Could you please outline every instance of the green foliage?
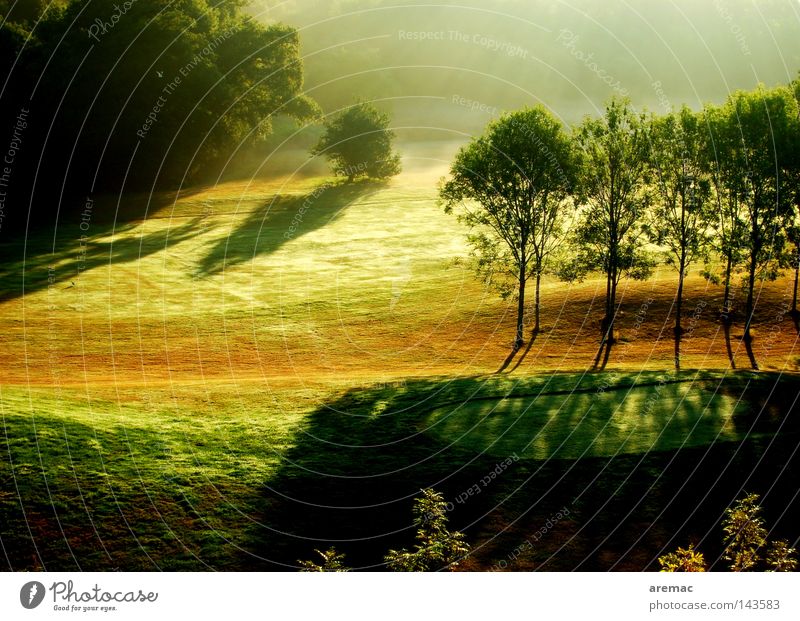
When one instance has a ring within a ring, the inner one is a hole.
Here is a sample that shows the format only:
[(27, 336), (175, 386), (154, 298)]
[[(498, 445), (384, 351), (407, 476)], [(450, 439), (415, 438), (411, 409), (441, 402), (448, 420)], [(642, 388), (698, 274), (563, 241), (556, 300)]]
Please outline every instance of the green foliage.
[(498, 290), (505, 299), (515, 295), (520, 302), (518, 321), (518, 343), (521, 342), (522, 311), (526, 281), (532, 276), (541, 277), (562, 236), (563, 225), (569, 214), (568, 200), (573, 193), (577, 172), (577, 161), (573, 147), (560, 122), (543, 105), (504, 115), (489, 125), (484, 134), (460, 150), (451, 166), (450, 177), (440, 185), (439, 195), (447, 213), (460, 206), (458, 218), (471, 229), (468, 239), (477, 273)]
[(724, 558), (729, 561), (731, 570), (737, 572), (752, 570), (761, 558), (761, 551), (766, 543), (767, 532), (764, 526), (764, 521), (761, 515), (762, 509), (757, 502), (760, 495), (752, 493), (747, 495), (742, 499), (737, 500), (734, 505), (726, 510), (722, 526), (724, 534), (723, 541), (725, 545)]
[(646, 115), (634, 113), (627, 99), (613, 99), (607, 104), (603, 118), (586, 118), (573, 134), (582, 155), (582, 163), (579, 188), (581, 202), (585, 205), (574, 233), (575, 253), (571, 267), (564, 269), (578, 278), (594, 269), (601, 270), (615, 285), (624, 275), (643, 279), (651, 272), (652, 260), (643, 250), (644, 237), (643, 219), (653, 199), (649, 191), (651, 154), (650, 149), (650, 121)]
[(709, 230), (714, 214), (711, 202), (711, 183), (705, 169), (705, 132), (699, 116), (686, 107), (677, 112), (654, 119), (652, 132), (653, 162), (657, 198), (648, 218), (647, 231), (654, 242), (666, 248), (666, 262), (684, 274), (687, 265), (705, 256), (709, 238)]
[(383, 179), (399, 174), (401, 168), (399, 155), (392, 150), (394, 132), (389, 129), (390, 119), (388, 114), (380, 111), (368, 102), (360, 102), (335, 115), (325, 122), (325, 130), (318, 143), (311, 152), (315, 155), (324, 155), (331, 163), (335, 174), (346, 177), (350, 180), (360, 177)]
[(795, 571), (797, 567), (796, 550), (790, 547), (786, 540), (777, 540), (772, 542), (767, 552), (766, 563), (771, 569), (767, 571), (786, 572)]
[(333, 546), (327, 550), (323, 552), (315, 548), (316, 554), (321, 558), (321, 564), (310, 560), (298, 561), (302, 569), (299, 571), (306, 572), (345, 572), (349, 570), (344, 564), (344, 554), (339, 554)]
[(415, 499), (413, 509), (414, 523), (417, 527), (416, 537), (417, 541), (414, 551), (410, 552), (405, 549), (398, 551), (390, 550), (384, 559), (390, 568), (395, 571), (434, 571), (443, 569), (454, 570), (468, 555), (469, 547), (463, 534), (457, 531), (451, 533), (447, 527), (447, 505), (441, 494), (431, 489), (424, 489), (420, 497)]
[[(730, 569), (735, 572), (750, 571), (762, 566), (763, 559), (769, 571), (788, 572), (797, 568), (796, 551), (786, 540), (777, 540), (770, 543), (766, 555), (766, 560), (762, 558), (762, 550), (767, 547), (767, 531), (761, 514), (762, 509), (758, 502), (759, 496), (755, 494), (747, 494), (744, 498), (737, 500), (732, 507), (727, 508), (722, 524), (724, 549), (723, 558), (729, 562)], [(690, 545), (688, 549), (679, 548), (676, 552), (668, 553), (658, 559), (662, 571), (667, 572), (691, 571), (706, 572), (706, 565), (702, 554), (698, 552)]]
[(687, 549), (678, 548), (677, 551), (666, 554), (662, 556), (658, 559), (662, 572), (705, 572), (707, 569), (703, 555), (695, 550), (691, 543)]
[[(48, 9), (27, 42), (20, 43), (14, 53), (18, 58), (9, 80), (14, 97), (3, 97), (3, 117), (13, 119), (30, 98), (31, 117), (42, 121), (30, 124), (25, 137), (31, 151), (44, 151), (50, 174), (56, 179), (69, 162), (70, 190), (86, 192), (82, 184), (89, 178), (93, 188), (112, 186), (126, 177), (128, 185), (171, 185), (197, 175), (227, 157), (244, 142), (259, 143), (271, 132), (270, 119), (280, 114), (304, 121), (316, 115), (316, 105), (302, 94), (303, 72), (296, 30), (280, 24), (266, 26), (243, 14), (240, 0), (181, 0), (169, 3), (141, 0), (127, 6), (115, 0), (75, 0), (63, 10)], [(5, 24), (3, 40), (14, 39)], [(53, 125), (43, 119), (55, 119)]]

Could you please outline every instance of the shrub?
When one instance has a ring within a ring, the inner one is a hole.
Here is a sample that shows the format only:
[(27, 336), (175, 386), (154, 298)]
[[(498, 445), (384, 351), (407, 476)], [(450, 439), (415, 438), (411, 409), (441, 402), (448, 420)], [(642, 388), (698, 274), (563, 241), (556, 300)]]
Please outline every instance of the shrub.
[(658, 560), (662, 572), (706, 572), (706, 565), (703, 555), (695, 550), (692, 543), (687, 549), (679, 548), (675, 551), (662, 556)]
[(321, 557), (322, 563), (320, 564), (310, 560), (302, 561), (298, 561), (301, 567), (300, 571), (307, 572), (345, 572), (349, 570), (344, 565), (344, 555), (337, 552), (332, 546), (325, 552), (315, 549), (315, 552)]
[(447, 506), (441, 494), (431, 489), (424, 489), (420, 497), (416, 498), (413, 506), (414, 523), (417, 527), (416, 538), (418, 542), (413, 552), (403, 549), (399, 551), (390, 550), (384, 559), (392, 571), (432, 571), (443, 569), (454, 570), (468, 555), (469, 547), (463, 534), (457, 531), (451, 533), (447, 527)]
[(796, 550), (790, 547), (786, 540), (778, 540), (772, 542), (768, 551), (766, 559), (767, 565), (771, 568), (766, 571), (787, 572), (794, 571), (797, 567)]
[(759, 494), (749, 494), (744, 498), (739, 500), (731, 507), (726, 510), (722, 526), (724, 533), (723, 541), (725, 545), (724, 557), (729, 563), (732, 571), (747, 571), (752, 569), (761, 559), (760, 551), (766, 543), (767, 532), (764, 526), (764, 521), (760, 514), (762, 510), (757, 503)]

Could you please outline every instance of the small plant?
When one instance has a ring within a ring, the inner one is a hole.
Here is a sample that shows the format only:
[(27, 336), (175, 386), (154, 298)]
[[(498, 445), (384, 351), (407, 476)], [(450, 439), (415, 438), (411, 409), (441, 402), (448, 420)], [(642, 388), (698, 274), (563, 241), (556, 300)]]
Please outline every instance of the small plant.
[(447, 527), (447, 505), (441, 494), (431, 489), (424, 489), (420, 497), (415, 499), (413, 509), (414, 523), (417, 527), (416, 538), (418, 542), (414, 551), (410, 552), (405, 549), (398, 551), (390, 550), (385, 558), (389, 568), (395, 571), (432, 571), (443, 569), (454, 570), (468, 555), (469, 547), (463, 534), (457, 531), (451, 533)]
[(762, 509), (757, 502), (759, 498), (759, 494), (749, 494), (744, 498), (739, 500), (731, 507), (726, 510), (722, 526), (724, 533), (723, 541), (725, 545), (724, 558), (729, 561), (731, 570), (738, 572), (751, 570), (759, 561), (761, 557), (760, 551), (766, 544), (767, 533), (761, 513)]
[(661, 566), (661, 572), (705, 572), (707, 569), (703, 554), (698, 552), (693, 548), (693, 544), (690, 544), (688, 549), (678, 548), (677, 551), (666, 554), (660, 557), (658, 561)]
[(796, 550), (790, 547), (786, 540), (777, 540), (772, 542), (766, 556), (766, 563), (771, 568), (766, 571), (785, 572), (795, 571), (797, 567)]
[(339, 553), (332, 547), (324, 552), (317, 549), (315, 551), (321, 559), (323, 563), (319, 564), (310, 560), (302, 561), (298, 561), (301, 567), (301, 572), (347, 572), (348, 568), (344, 566), (344, 554)]

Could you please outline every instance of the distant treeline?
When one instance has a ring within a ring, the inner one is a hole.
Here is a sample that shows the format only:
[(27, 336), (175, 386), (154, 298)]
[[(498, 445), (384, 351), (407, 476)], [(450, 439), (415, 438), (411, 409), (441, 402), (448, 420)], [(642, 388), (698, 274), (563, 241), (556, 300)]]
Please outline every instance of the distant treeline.
[(242, 0), (177, 0), (169, 3), (155, 0), (79, 0), (57, 3), (6, 0), (0, 3), (0, 13), (6, 18), (0, 27), (0, 61), (4, 78), (0, 100), (1, 199), (0, 242), (24, 226), (47, 222), (98, 192), (146, 191), (194, 183), (202, 170), (225, 160), (237, 149), (264, 139), (270, 132), (272, 118), (278, 114), (305, 120), (316, 115), (316, 104), (301, 94), (303, 77), (296, 30), (282, 25), (265, 26), (242, 13)]

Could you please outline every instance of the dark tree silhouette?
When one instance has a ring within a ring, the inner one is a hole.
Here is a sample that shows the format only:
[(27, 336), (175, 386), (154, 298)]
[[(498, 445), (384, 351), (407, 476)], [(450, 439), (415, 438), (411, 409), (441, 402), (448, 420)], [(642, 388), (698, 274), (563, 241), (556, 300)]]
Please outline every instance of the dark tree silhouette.
[(645, 238), (643, 227), (645, 213), (650, 203), (650, 198), (647, 188), (650, 170), (650, 122), (646, 115), (633, 113), (627, 100), (613, 99), (607, 104), (603, 118), (586, 118), (574, 133), (582, 156), (580, 195), (584, 205), (575, 234), (575, 257), (564, 267), (563, 274), (566, 278), (578, 278), (592, 269), (601, 270), (606, 276), (605, 310), (600, 328), (601, 343), (594, 361), (594, 367), (605, 366), (615, 339), (614, 324), (618, 310), (617, 299), (618, 284), (623, 277), (643, 279), (648, 276), (653, 264), (643, 249)]
[(401, 169), (399, 155), (393, 152), (392, 145), (394, 134), (389, 128), (390, 120), (388, 114), (380, 111), (368, 102), (362, 102), (352, 106), (337, 114), (325, 122), (325, 130), (317, 145), (311, 152), (315, 155), (322, 155), (330, 160), (335, 174), (346, 177), (350, 182), (358, 177), (366, 177), (376, 179), (384, 179), (398, 174)]
[(649, 231), (651, 239), (666, 249), (666, 261), (678, 271), (678, 283), (675, 299), (675, 319), (674, 334), (675, 348), (674, 363), (676, 370), (680, 370), (680, 345), (683, 328), (681, 324), (684, 282), (689, 264), (704, 256), (708, 241), (708, 231), (712, 215), (709, 208), (710, 183), (705, 172), (703, 152), (705, 133), (700, 119), (689, 109), (685, 107), (678, 112), (655, 119), (652, 133), (653, 147), (653, 158), (657, 199), (650, 216)]
[(510, 113), (490, 124), (485, 133), (460, 150), (451, 167), (450, 178), (440, 186), (440, 196), (448, 212), (460, 205), (459, 219), (472, 229), (468, 239), (473, 249), (477, 271), (496, 286), (504, 297), (517, 296), (517, 315), (514, 351), (518, 350), (524, 342), (526, 284), (531, 277), (535, 277), (534, 336), (540, 329), (540, 285), (542, 275), (560, 237), (567, 199), (571, 195), (577, 170), (574, 149), (561, 124), (542, 106)]

